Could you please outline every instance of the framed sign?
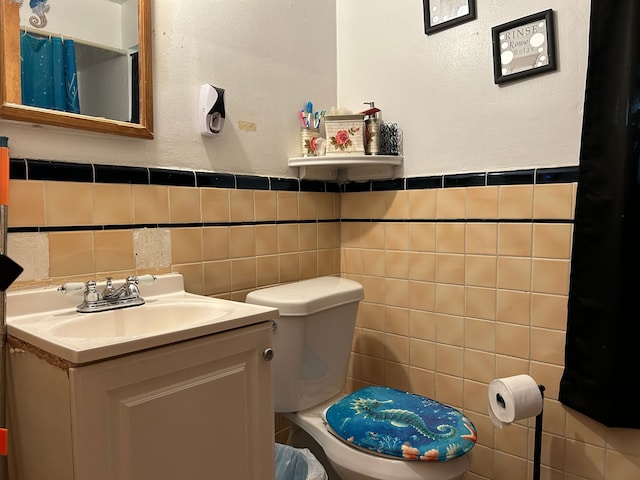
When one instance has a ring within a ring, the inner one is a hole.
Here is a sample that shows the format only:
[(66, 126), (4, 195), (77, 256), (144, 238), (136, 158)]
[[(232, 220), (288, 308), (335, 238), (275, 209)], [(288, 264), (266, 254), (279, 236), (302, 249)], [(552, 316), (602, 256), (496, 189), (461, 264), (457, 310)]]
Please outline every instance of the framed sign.
[(425, 33), (428, 35), (468, 22), (476, 18), (476, 0), (423, 0), (424, 15)]
[(549, 71), (556, 70), (555, 39), (552, 9), (534, 14), (492, 28), (493, 57), (494, 67), (494, 82), (498, 84)]

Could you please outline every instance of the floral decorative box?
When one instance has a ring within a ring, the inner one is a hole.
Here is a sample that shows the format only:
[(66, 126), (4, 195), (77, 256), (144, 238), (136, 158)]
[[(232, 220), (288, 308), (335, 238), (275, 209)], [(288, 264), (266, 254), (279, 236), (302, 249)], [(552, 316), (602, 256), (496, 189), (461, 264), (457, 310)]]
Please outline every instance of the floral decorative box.
[(324, 116), (326, 137), (326, 156), (351, 154), (364, 155), (365, 151), (364, 144), (365, 127), (363, 114), (350, 114), (346, 115), (328, 115)]

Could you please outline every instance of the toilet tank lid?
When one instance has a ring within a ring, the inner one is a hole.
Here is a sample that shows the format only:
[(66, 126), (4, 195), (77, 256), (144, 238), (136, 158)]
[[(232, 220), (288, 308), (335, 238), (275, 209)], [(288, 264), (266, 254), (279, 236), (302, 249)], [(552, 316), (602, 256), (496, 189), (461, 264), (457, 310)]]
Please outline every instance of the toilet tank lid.
[(352, 280), (330, 276), (325, 276), (306, 280), (264, 288), (249, 293), (246, 298), (247, 303), (279, 308), (280, 316), (304, 316), (345, 304), (360, 301), (364, 296), (362, 285)]

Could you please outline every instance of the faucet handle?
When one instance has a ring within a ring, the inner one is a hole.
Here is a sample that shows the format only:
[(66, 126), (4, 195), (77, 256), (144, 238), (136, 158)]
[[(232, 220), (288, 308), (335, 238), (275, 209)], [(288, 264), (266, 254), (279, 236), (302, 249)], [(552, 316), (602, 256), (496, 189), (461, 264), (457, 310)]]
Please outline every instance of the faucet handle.
[(126, 284), (143, 285), (149, 285), (153, 284), (156, 279), (155, 275), (148, 274), (137, 276), (128, 276), (126, 279)]
[(144, 285), (150, 285), (154, 283), (156, 279), (157, 278), (153, 275), (149, 274), (144, 274), (146, 275), (141, 275), (137, 277), (134, 277), (137, 284)]
[(128, 296), (133, 297), (139, 297), (140, 293), (138, 286), (139, 284), (146, 285), (150, 285), (156, 280), (155, 276), (148, 274), (149, 275), (134, 276), (130, 276), (126, 278), (125, 286), (123, 286), (126, 290)]
[(86, 284), (82, 282), (68, 282), (57, 288), (58, 292), (65, 294), (83, 294), (86, 289)]
[(91, 302), (96, 302), (100, 300), (100, 295), (97, 290), (95, 281), (88, 281), (86, 284), (86, 289), (84, 293), (84, 299), (86, 303)]

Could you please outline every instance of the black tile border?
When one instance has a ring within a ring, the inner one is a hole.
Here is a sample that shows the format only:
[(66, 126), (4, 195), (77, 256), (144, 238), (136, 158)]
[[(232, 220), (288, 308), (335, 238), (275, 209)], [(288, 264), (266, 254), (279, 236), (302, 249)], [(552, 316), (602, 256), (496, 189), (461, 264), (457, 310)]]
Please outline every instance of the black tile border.
[(325, 183), (326, 192), (335, 193), (341, 193), (340, 184), (331, 182), (329, 183)]
[(10, 178), (12, 179), (27, 180), (27, 164), (25, 159), (18, 159), (10, 158)]
[(493, 186), (502, 185), (514, 185), (533, 184), (535, 180), (535, 169), (529, 169), (527, 170), (499, 172), (490, 172), (487, 176), (487, 185)]
[(94, 167), (90, 164), (72, 163), (53, 161), (47, 161), (26, 159), (27, 171), (27, 180), (56, 181), (81, 182), (90, 183), (94, 183)]
[(227, 174), (219, 173), (221, 174), (206, 172), (196, 172), (196, 182), (198, 187), (232, 188), (236, 188), (236, 177), (231, 174)]
[(284, 191), (300, 191), (301, 186), (299, 179), (285, 178), (271, 178), (271, 190)]
[(371, 182), (371, 191), (386, 191), (405, 190), (405, 182), (404, 178), (399, 178), (397, 179), (384, 180), (374, 181)]
[(579, 166), (571, 166), (569, 167), (557, 167), (504, 171), (452, 174), (418, 177), (408, 177), (401, 179), (363, 182), (357, 183), (353, 182), (340, 185), (340, 192), (345, 193), (381, 191), (388, 190), (409, 190), (485, 186), (514, 185), (535, 185), (559, 183), (572, 183), (578, 181)]
[(146, 168), (136, 167), (102, 165), (98, 164), (94, 166), (96, 183), (104, 183), (121, 184), (125, 183), (132, 184), (149, 184), (150, 180), (149, 176), (149, 172)]
[(456, 174), (444, 175), (444, 188), (466, 187), (479, 186), (486, 186), (486, 181), (487, 173), (467, 173), (465, 174)]
[(407, 190), (414, 189), (426, 189), (443, 188), (444, 176), (431, 176), (429, 177), (412, 177), (406, 179), (406, 186)]
[(10, 158), (10, 178), (20, 180), (42, 180), (55, 181), (152, 185), (192, 187), (206, 187), (282, 191), (320, 192), (343, 193), (485, 186), (569, 183), (578, 181), (578, 166), (521, 169), (523, 170), (464, 173), (359, 182), (340, 183), (242, 174), (220, 173), (153, 167), (141, 167), (78, 163), (24, 158)]
[(194, 171), (188, 171), (167, 169), (155, 168), (149, 168), (149, 172), (150, 184), (155, 185), (175, 186), (194, 187), (196, 186), (196, 176)]
[(269, 177), (264, 177), (248, 175), (236, 175), (236, 189), (268, 190), (270, 190), (270, 181)]
[(578, 180), (578, 167), (560, 167), (556, 168), (542, 168), (536, 170), (536, 184), (564, 183), (577, 182)]
[(514, 223), (537, 224), (562, 224), (573, 223), (573, 219), (547, 219), (515, 218), (465, 219), (467, 218), (455, 219), (412, 218), (398, 219), (356, 218), (341, 219), (336, 218), (332, 219), (304, 220), (277, 220), (234, 222), (200, 222), (178, 223), (136, 224), (87, 225), (23, 227), (8, 227), (8, 233), (57, 233), (80, 232), (92, 232), (139, 229), (154, 229), (158, 228), (167, 229), (248, 226), (295, 224), (347, 223), (431, 223), (435, 224), (450, 223), (468, 224), (473, 223), (492, 223), (510, 224)]
[(368, 192), (372, 191), (372, 182), (368, 181), (369, 182), (353, 182), (341, 185), (339, 185), (339, 188), (342, 193), (359, 192)]
[(326, 182), (310, 180), (306, 180), (302, 179), (300, 182), (300, 191), (309, 192), (316, 192), (320, 193), (329, 192)]

